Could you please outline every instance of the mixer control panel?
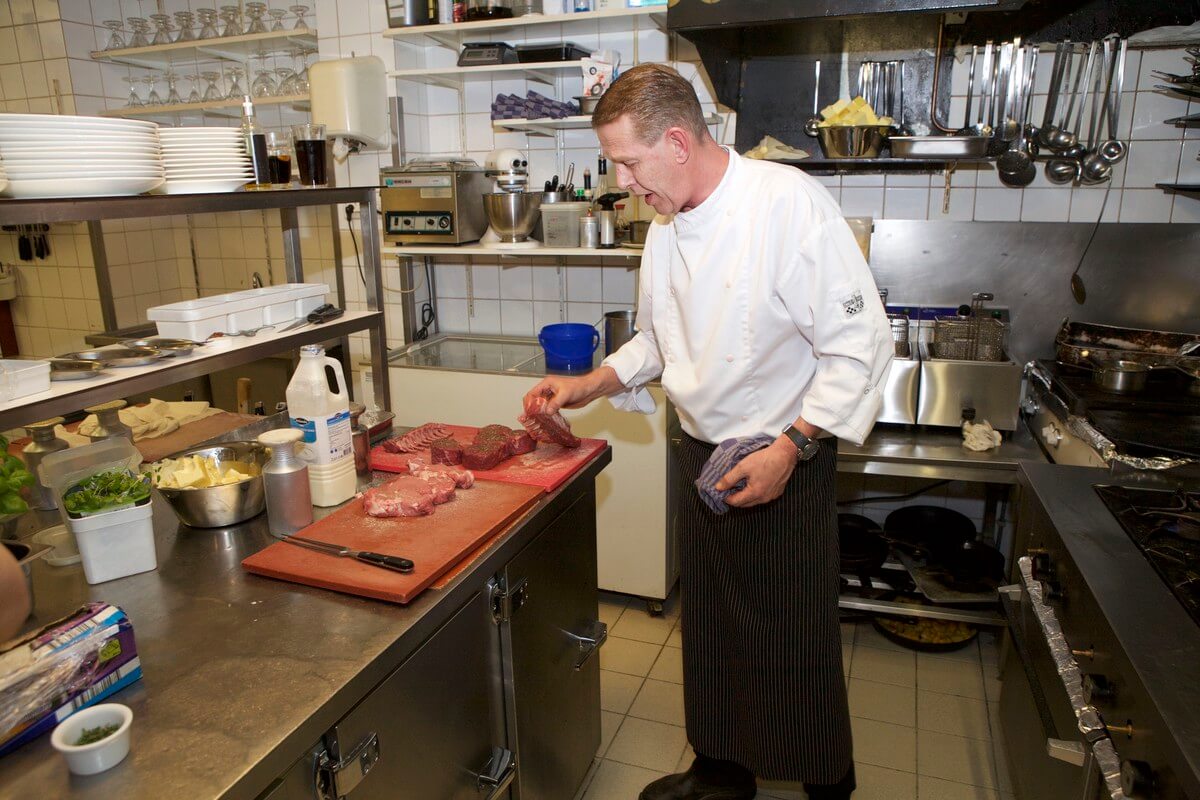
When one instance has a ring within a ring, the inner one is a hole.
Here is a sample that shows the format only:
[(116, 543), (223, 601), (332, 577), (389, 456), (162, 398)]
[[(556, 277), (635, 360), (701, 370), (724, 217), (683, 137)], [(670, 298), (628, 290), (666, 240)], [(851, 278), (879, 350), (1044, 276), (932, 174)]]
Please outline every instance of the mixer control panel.
[(387, 211), (385, 215), (385, 232), (390, 235), (452, 235), (454, 231), (454, 216), (452, 212), (446, 211), (430, 211), (426, 212), (408, 211)]

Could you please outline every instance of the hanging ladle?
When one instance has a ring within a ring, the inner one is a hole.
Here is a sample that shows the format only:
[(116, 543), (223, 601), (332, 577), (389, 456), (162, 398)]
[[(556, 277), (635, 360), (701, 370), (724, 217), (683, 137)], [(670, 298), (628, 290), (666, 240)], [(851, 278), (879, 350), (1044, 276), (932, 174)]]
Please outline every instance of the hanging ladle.
[(1038, 144), (1043, 147), (1053, 148), (1058, 127), (1055, 123), (1064, 70), (1068, 63), (1067, 52), (1068, 42), (1061, 42), (1056, 45), (1053, 66), (1051, 72), (1050, 85), (1043, 122), (1037, 137)]
[(1095, 185), (1111, 179), (1112, 165), (1101, 156), (1098, 151), (1100, 132), (1109, 107), (1108, 98), (1110, 93), (1113, 74), (1112, 40), (1106, 37), (1103, 41), (1103, 60), (1093, 88), (1092, 110), (1086, 151), (1080, 160), (1080, 182), (1086, 185)]
[(1119, 139), (1118, 131), (1121, 95), (1123, 90), (1125, 61), (1127, 48), (1127, 40), (1120, 40), (1115, 68), (1116, 72), (1115, 87), (1111, 95), (1111, 104), (1109, 108), (1109, 138), (1099, 144), (1098, 152), (1101, 158), (1112, 165), (1119, 163), (1126, 156), (1128, 149), (1127, 145)]
[(1036, 65), (1036, 48), (1028, 52), (1026, 48), (1017, 48), (1015, 55), (1013, 105), (1017, 118), (1017, 135), (1014, 147), (1001, 154), (997, 161), (997, 170), (1001, 182), (1008, 186), (1017, 187), (1028, 186), (1036, 178), (1036, 169), (1029, 154), (1025, 150), (1025, 129), (1028, 106), (1027, 100), (1032, 99), (1030, 90)]

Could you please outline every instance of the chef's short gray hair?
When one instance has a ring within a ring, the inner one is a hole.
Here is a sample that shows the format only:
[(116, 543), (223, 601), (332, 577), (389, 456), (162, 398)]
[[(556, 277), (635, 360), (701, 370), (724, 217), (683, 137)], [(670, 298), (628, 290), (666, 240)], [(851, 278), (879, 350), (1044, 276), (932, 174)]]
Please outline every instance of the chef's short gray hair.
[(708, 132), (699, 100), (692, 85), (676, 70), (660, 64), (647, 63), (633, 67), (619, 76), (602, 96), (592, 115), (592, 126), (596, 128), (614, 122), (625, 114), (630, 117), (637, 135), (645, 143), (653, 142), (669, 128), (677, 126), (687, 129), (700, 139), (708, 138)]

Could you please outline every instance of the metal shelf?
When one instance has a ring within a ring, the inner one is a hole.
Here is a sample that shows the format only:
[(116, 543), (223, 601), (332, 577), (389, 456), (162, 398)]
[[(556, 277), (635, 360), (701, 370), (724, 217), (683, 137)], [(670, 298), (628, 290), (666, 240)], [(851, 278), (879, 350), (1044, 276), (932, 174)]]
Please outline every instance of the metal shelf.
[(92, 59), (155, 69), (164, 69), (175, 63), (202, 60), (216, 60), (243, 63), (252, 55), (274, 52), (287, 49), (291, 46), (317, 47), (317, 30), (310, 29), (306, 31), (289, 30), (209, 39), (133, 48), (93, 51)]
[(949, 165), (961, 163), (989, 163), (991, 159), (983, 158), (910, 159), (889, 157), (830, 159), (812, 157), (814, 158), (781, 160), (776, 162), (792, 165), (807, 172), (826, 174), (838, 174), (880, 171), (940, 171)]
[(987, 627), (1006, 627), (1006, 619), (997, 611), (990, 609), (969, 609), (950, 607), (920, 606), (890, 601), (869, 599), (844, 594), (839, 597), (839, 608), (857, 611), (890, 614), (907, 617), (914, 617), (966, 623)]
[[(578, 115), (558, 119), (546, 118), (529, 120), (519, 119), (493, 120), (493, 128), (513, 132), (521, 132), (531, 135), (553, 137), (558, 130), (576, 130), (591, 129), (591, 115)], [(716, 114), (708, 114), (705, 120), (708, 125), (720, 124), (722, 118)]]
[(52, 382), (48, 391), (0, 405), (0, 429), (15, 428), (29, 422), (75, 412), (85, 407), (143, 392), (255, 361), (287, 349), (294, 349), (306, 344), (325, 342), (377, 326), (382, 319), (382, 311), (348, 312), (335, 321), (286, 333), (261, 332), (257, 336), (230, 338), (198, 348), (191, 356), (164, 359), (152, 365), (122, 369), (112, 368), (94, 378), (76, 381)]
[(1193, 184), (1171, 183), (1157, 183), (1156, 187), (1168, 193), (1173, 193), (1193, 195), (1200, 195), (1200, 183)]
[(552, 85), (558, 74), (572, 72), (580, 75), (580, 61), (559, 61), (518, 64), (487, 65), (483, 66), (410, 69), (389, 72), (388, 77), (395, 78), (447, 88), (460, 89), (467, 82), (487, 80), (499, 78), (525, 79)]
[(637, 30), (641, 21), (647, 21), (660, 29), (665, 28), (667, 13), (665, 6), (620, 8), (572, 14), (523, 16), (500, 20), (485, 20), (448, 24), (390, 28), (382, 36), (418, 46), (424, 46), (431, 43), (457, 51), (466, 41), (486, 41), (494, 34), (502, 40), (506, 35), (517, 38), (558, 37), (568, 38), (573, 35), (619, 33)]
[[(100, 112), (101, 117), (131, 118), (165, 116), (200, 113), (209, 116), (216, 116), (228, 118), (240, 118), (242, 100), (221, 100), (207, 102), (170, 104), (112, 109)], [(308, 110), (311, 96), (304, 94), (274, 97), (254, 98), (255, 107), (262, 107), (276, 105), (290, 105), (302, 110)]]
[(475, 245), (456, 246), (452, 245), (385, 245), (380, 248), (383, 255), (411, 256), (480, 256), (524, 258), (539, 257), (612, 258), (641, 259), (642, 249), (621, 247), (606, 249), (546, 247), (518, 249), (505, 249)]

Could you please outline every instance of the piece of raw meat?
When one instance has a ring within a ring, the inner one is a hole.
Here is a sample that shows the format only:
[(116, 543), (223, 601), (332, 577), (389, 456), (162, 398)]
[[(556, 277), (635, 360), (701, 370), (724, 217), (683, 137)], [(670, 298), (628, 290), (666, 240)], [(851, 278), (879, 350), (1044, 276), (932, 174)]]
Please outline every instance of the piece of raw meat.
[(474, 470), (485, 470), (494, 468), (508, 456), (507, 441), (496, 439), (495, 440), (479, 441), (465, 448), (463, 454), (462, 466)]
[(432, 461), (436, 464), (456, 465), (462, 462), (463, 446), (450, 436), (435, 441), (430, 444)]
[(420, 477), (433, 474), (446, 476), (452, 480), (457, 488), (468, 489), (473, 487), (475, 480), (474, 474), (469, 470), (458, 467), (439, 464), (426, 465), (421, 458), (412, 458), (408, 465), (410, 474)]
[(433, 513), (435, 503), (433, 493), (429, 483), (413, 476), (403, 475), (383, 485), (369, 490), (362, 497), (365, 511), (371, 517), (411, 517), (427, 515)]
[(580, 446), (581, 440), (571, 432), (569, 424), (563, 416), (557, 412), (551, 414), (545, 413), (544, 408), (547, 398), (539, 397), (531, 401), (528, 413), (521, 415), (518, 420), (535, 440), (541, 442), (558, 444), (567, 448), (575, 448)]
[(426, 469), (412, 475), (420, 480), (424, 481), (429, 487), (435, 504), (443, 504), (455, 498), (456, 482), (453, 477), (434, 470)]
[(437, 423), (426, 423), (394, 439), (385, 441), (382, 446), (387, 452), (396, 453), (404, 453), (420, 451), (430, 446), (432, 442), (448, 436), (449, 432), (445, 426)]
[(508, 449), (511, 455), (519, 455), (531, 452), (536, 449), (537, 442), (526, 430), (514, 431), (508, 439)]
[(492, 438), (508, 438), (513, 433), (512, 429), (506, 426), (497, 424), (492, 424), (479, 429), (476, 435), (476, 440)]

